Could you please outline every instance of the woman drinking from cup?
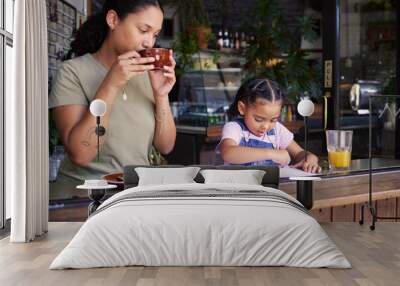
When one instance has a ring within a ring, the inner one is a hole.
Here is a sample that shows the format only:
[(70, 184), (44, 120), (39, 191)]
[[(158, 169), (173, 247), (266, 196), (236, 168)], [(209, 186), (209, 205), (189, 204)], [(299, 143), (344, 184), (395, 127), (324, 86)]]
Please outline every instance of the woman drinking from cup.
[[(102, 12), (91, 17), (80, 29), (71, 45), (70, 53), (74, 58), (63, 63), (54, 80), (48, 106), (52, 108), (56, 125), (68, 155), (61, 168), (61, 174), (78, 179), (98, 178), (103, 174), (119, 171), (127, 164), (149, 164), (148, 156), (153, 144), (163, 155), (168, 153), (175, 147), (176, 129), (169, 105), (168, 95), (176, 81), (174, 69), (175, 62), (170, 51), (168, 64), (159, 69), (154, 69), (156, 61), (155, 57), (141, 57), (139, 52), (153, 47), (162, 27), (163, 11), (158, 1), (154, 0), (106, 0)], [(95, 133), (96, 119), (89, 113), (89, 105), (95, 99), (102, 99), (107, 104), (107, 110), (100, 123), (106, 130), (105, 136), (100, 137), (100, 160), (96, 161), (97, 147), (97, 138)]]

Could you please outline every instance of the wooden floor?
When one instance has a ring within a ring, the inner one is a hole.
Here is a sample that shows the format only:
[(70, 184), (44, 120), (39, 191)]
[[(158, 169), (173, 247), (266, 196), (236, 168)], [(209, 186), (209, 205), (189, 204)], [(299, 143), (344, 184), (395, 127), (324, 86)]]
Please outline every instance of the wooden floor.
[(175, 286), (184, 285), (225, 285), (229, 286), (240, 285), (258, 286), (265, 285), (380, 285), (388, 286), (393, 285), (400, 285), (400, 223), (378, 223), (375, 232), (370, 231), (368, 226), (360, 226), (355, 223), (332, 223), (322, 224), (327, 233), (343, 252), (352, 264), (353, 268), (348, 270), (328, 269), (310, 269), (279, 267), (134, 267), (79, 270), (48, 270), (49, 264), (68, 242), (78, 230), (82, 223), (59, 222), (50, 224), (48, 234), (32, 243), (26, 244), (10, 244), (7, 238), (0, 241), (0, 285), (5, 286), (30, 285), (66, 285), (71, 286), (102, 285), (138, 285), (142, 286), (159, 285)]

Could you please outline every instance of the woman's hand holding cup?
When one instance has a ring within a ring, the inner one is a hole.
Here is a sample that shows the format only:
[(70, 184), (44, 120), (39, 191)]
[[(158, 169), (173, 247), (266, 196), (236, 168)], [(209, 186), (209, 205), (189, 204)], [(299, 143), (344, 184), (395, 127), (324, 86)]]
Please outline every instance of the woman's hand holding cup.
[(176, 81), (175, 69), (176, 63), (173, 57), (173, 51), (171, 50), (161, 48), (149, 49), (139, 52), (143, 57), (154, 56), (156, 61), (154, 63), (155, 69), (149, 72), (150, 79), (154, 94), (156, 99), (163, 98), (168, 98), (167, 96), (172, 89)]
[(107, 81), (109, 85), (117, 89), (119, 89), (125, 85), (131, 78), (141, 75), (149, 71), (154, 69), (154, 64), (155, 58), (151, 57), (142, 58), (139, 53), (135, 51), (131, 51), (124, 54), (120, 55), (111, 67), (107, 75)]

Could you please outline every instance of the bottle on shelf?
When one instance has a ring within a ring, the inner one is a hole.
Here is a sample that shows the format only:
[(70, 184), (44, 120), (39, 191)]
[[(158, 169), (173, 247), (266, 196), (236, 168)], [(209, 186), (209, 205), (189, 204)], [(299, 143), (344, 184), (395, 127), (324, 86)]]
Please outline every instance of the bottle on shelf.
[(223, 47), (225, 48), (229, 48), (229, 34), (227, 29), (225, 29), (224, 34), (224, 43)]
[(242, 32), (241, 37), (241, 45), (240, 43), (241, 49), (246, 49), (247, 47), (246, 36), (244, 32)]
[(235, 41), (233, 32), (230, 33), (229, 42), (229, 48), (233, 49), (235, 45)]
[(292, 106), (290, 105), (286, 106), (288, 107), (287, 110), (287, 122), (291, 122), (293, 121), (293, 117)]
[(251, 35), (250, 38), (250, 43), (253, 44), (254, 44), (256, 39), (255, 35)]
[(217, 44), (217, 49), (220, 50), (223, 48), (224, 44), (223, 32), (221, 28), (218, 33)]
[(281, 112), (280, 119), (281, 122), (286, 122), (287, 118), (286, 116), (287, 114), (287, 105), (284, 105)]
[(235, 50), (240, 50), (241, 46), (239, 35), (239, 34), (237, 31), (235, 34)]

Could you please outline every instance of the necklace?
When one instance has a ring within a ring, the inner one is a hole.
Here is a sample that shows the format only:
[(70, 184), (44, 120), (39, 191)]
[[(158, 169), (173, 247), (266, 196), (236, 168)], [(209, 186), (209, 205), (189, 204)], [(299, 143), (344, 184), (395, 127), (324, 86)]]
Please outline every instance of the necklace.
[(127, 99), (127, 95), (125, 89), (126, 88), (122, 88), (123, 94), (122, 92), (122, 97), (125, 102)]

